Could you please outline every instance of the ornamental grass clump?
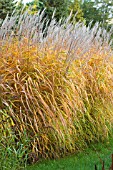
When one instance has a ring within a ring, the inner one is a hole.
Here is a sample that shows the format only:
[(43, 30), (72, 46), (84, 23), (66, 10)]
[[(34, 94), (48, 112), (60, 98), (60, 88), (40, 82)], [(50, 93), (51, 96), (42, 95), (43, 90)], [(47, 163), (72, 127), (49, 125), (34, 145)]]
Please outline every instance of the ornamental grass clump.
[[(70, 17), (62, 23), (62, 21), (56, 22), (53, 16), (51, 23), (44, 18), (44, 11), (35, 15), (30, 15), (27, 12), (21, 15), (17, 22), (16, 16), (12, 16), (9, 20), (7, 16), (0, 29), (0, 79), (0, 107), (1, 111), (0, 122), (0, 139), (15, 135), (15, 143), (22, 142), (23, 140), (23, 135), (25, 132), (30, 143), (25, 148), (29, 154), (30, 160), (34, 162), (42, 158), (56, 158), (81, 150), (86, 147), (92, 142), (97, 142), (105, 140), (112, 132), (113, 116), (113, 103), (112, 99), (113, 95), (113, 63), (110, 37), (110, 33), (99, 27), (98, 23), (92, 28), (81, 23), (77, 23), (76, 25), (72, 25), (70, 21)], [(44, 24), (48, 22), (49, 24)]]

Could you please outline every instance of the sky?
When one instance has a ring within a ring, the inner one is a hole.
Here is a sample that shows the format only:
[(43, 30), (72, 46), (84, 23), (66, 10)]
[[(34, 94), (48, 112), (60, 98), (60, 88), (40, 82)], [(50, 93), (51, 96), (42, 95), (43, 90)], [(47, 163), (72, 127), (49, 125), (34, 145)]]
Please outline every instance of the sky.
[(24, 3), (31, 2), (33, 0), (23, 0)]

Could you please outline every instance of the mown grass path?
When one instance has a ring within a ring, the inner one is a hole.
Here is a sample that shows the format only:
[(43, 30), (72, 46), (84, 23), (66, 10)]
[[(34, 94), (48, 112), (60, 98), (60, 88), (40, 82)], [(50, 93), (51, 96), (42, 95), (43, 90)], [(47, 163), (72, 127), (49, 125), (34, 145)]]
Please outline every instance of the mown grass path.
[(104, 160), (105, 162), (105, 170), (108, 170), (111, 164), (111, 155), (113, 152), (113, 139), (109, 139), (111, 140), (104, 142), (106, 143), (95, 144), (93, 145), (89, 148), (82, 152), (77, 154), (77, 155), (70, 156), (57, 160), (42, 161), (41, 163), (36, 164), (32, 166), (27, 167), (26, 170), (94, 170), (95, 168), (95, 164), (97, 165), (98, 169), (98, 170), (102, 170), (102, 164), (100, 159)]

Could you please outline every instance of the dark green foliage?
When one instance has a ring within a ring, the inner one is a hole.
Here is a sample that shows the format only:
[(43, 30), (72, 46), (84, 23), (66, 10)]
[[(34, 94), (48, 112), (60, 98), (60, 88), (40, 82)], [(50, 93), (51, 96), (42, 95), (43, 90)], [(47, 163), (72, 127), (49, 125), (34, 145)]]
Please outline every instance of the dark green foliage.
[(8, 13), (9, 17), (12, 13), (15, 7), (16, 3), (14, 0), (0, 0), (0, 19), (5, 19), (5, 18)]
[(94, 0), (96, 1), (88, 0), (84, 0), (84, 3), (82, 4), (83, 14), (84, 12), (84, 17), (86, 20), (86, 22), (87, 26), (89, 22), (93, 21), (93, 24), (97, 23), (95, 22), (100, 22), (102, 26), (106, 27), (109, 19), (112, 18), (113, 14), (112, 15), (113, 10), (112, 5), (113, 7), (113, 1), (107, 0)]
[(106, 27), (107, 23), (108, 20), (113, 17), (113, 1), (111, 0), (96, 0), (95, 3), (96, 7), (97, 6), (99, 13), (99, 14), (101, 17), (101, 19), (102, 25)]
[(92, 20), (93, 22), (94, 25), (97, 21), (100, 22), (101, 21), (101, 17), (98, 10), (95, 6), (94, 2), (93, 2), (89, 0), (90, 1), (85, 0), (83, 4), (82, 3), (83, 14), (84, 12), (84, 17), (86, 21), (87, 26)]
[(50, 0), (40, 0), (39, 3), (40, 1), (39, 6), (39, 7), (42, 11), (45, 7), (46, 9), (45, 13), (46, 11), (46, 17), (47, 15), (48, 19), (51, 19), (52, 16), (54, 11), (56, 11), (55, 14), (55, 18), (57, 21), (61, 18), (66, 18), (68, 15), (68, 11), (69, 1), (67, 0), (54, 0), (56, 1)]

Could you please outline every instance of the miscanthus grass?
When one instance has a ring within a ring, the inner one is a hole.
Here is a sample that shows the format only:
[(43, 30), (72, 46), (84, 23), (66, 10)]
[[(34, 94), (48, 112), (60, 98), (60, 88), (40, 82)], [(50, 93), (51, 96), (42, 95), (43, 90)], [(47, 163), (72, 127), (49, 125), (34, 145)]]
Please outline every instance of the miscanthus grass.
[[(95, 142), (104, 141), (112, 133), (113, 115), (113, 57), (111, 46), (112, 43), (111, 38), (112, 29), (108, 32), (104, 29), (99, 27), (98, 22), (92, 29), (91, 22), (87, 28), (83, 23), (76, 23), (76, 25), (72, 25), (70, 21), (70, 15), (64, 22), (62, 19), (58, 22), (55, 21), (54, 14), (51, 21), (44, 17), (44, 11), (34, 15), (30, 15), (27, 11), (19, 16), (6, 17), (0, 28), (0, 130), (0, 134), (1, 148), (7, 148), (8, 141), (11, 148), (15, 146), (16, 152), (22, 143), (21, 158), (26, 159), (30, 162), (35, 162), (43, 158), (57, 158), (83, 149), (88, 146), (91, 142)], [(25, 141), (27, 138), (27, 144)]]

